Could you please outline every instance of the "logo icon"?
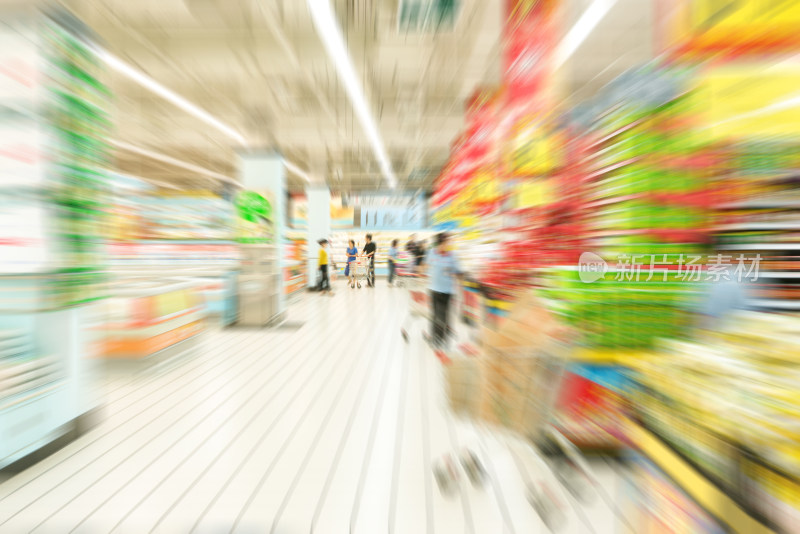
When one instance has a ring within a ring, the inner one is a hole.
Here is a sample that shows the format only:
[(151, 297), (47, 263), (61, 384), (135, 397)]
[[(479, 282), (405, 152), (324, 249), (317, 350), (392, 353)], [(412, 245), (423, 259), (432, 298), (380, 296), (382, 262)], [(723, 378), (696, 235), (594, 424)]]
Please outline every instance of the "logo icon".
[(608, 271), (608, 264), (598, 255), (591, 252), (585, 252), (580, 255), (578, 266), (579, 279), (584, 283), (592, 283), (603, 278)]

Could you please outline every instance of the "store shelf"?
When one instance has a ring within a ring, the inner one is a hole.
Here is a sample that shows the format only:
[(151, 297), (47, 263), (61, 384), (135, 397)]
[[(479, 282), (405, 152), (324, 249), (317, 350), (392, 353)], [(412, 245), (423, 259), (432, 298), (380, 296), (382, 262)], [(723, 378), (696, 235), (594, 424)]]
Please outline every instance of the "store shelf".
[(632, 164), (637, 163), (643, 159), (640, 157), (634, 157), (619, 162), (608, 165), (600, 169), (593, 171), (586, 175), (586, 179), (590, 180), (602, 175), (607, 174), (611, 172)]
[(177, 238), (160, 238), (158, 239), (144, 239), (132, 240), (121, 242), (121, 244), (132, 244), (155, 245), (163, 244), (176, 245), (229, 245), (233, 246), (237, 243), (230, 239), (209, 239), (199, 238), (195, 239)]
[(570, 361), (578, 363), (587, 363), (608, 365), (619, 364), (624, 364), (631, 361), (637, 361), (651, 357), (653, 353), (636, 350), (635, 351), (614, 349), (599, 349), (581, 348), (575, 350), (570, 356)]
[(721, 204), (720, 207), (724, 209), (754, 209), (761, 208), (766, 209), (771, 208), (794, 209), (800, 209), (800, 200), (795, 199), (783, 200), (773, 198), (761, 199), (763, 200), (753, 199), (743, 201), (726, 203)]
[(638, 119), (602, 137), (589, 145), (588, 149), (593, 149), (614, 138), (621, 134), (630, 130), (640, 125), (644, 122), (644, 119)]
[(764, 182), (795, 180), (800, 180), (800, 169), (782, 169), (778, 170), (765, 170), (761, 172), (756, 172), (752, 171), (731, 173), (726, 176), (727, 178), (745, 182), (750, 181)]
[(764, 270), (758, 272), (758, 278), (775, 279), (800, 279), (800, 271), (762, 271)]
[(779, 310), (800, 310), (800, 301), (796, 300), (768, 299), (753, 299), (747, 302), (750, 305), (757, 308)]
[(586, 204), (586, 208), (589, 209), (596, 208), (608, 205), (646, 198), (646, 194), (642, 193), (633, 194), (607, 197), (592, 201)]
[(741, 244), (729, 244), (716, 247), (721, 250), (796, 250), (800, 251), (800, 243), (745, 243)]
[(626, 436), (634, 446), (644, 454), (685, 492), (689, 495), (701, 506), (735, 533), (747, 534), (762, 533), (775, 533), (757, 520), (698, 470), (673, 450), (655, 434), (630, 419), (623, 421)]
[(791, 230), (800, 231), (800, 222), (789, 223), (777, 222), (750, 222), (746, 223), (729, 224), (718, 226), (716, 229), (720, 231), (736, 231), (779, 230)]

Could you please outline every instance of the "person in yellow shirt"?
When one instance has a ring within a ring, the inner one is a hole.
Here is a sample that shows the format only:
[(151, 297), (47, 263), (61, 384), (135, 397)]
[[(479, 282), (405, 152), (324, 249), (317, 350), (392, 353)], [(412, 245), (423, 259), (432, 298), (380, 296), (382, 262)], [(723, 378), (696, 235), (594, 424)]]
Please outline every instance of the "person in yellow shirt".
[(318, 289), (320, 292), (331, 293), (331, 287), (329, 277), (329, 255), (327, 249), (328, 241), (325, 239), (321, 239), (317, 242), (320, 246), (318, 256), (318, 264), (320, 272), (320, 279)]

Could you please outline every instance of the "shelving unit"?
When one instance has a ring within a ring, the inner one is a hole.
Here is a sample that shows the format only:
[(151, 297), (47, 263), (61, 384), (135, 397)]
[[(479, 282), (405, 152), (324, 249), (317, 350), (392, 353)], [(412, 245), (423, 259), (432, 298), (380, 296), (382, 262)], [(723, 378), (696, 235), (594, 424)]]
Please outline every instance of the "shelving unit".
[(106, 296), (103, 247), (108, 189), (104, 168), (107, 164), (109, 117), (105, 110), (109, 92), (100, 80), (102, 69), (81, 34), (78, 23), (60, 12), (48, 18), (38, 14), (20, 15), (13, 23), (0, 29), (0, 39), (7, 63), (15, 65), (15, 74), (27, 73), (28, 78), (0, 72), (0, 107), (16, 111), (0, 116), (0, 173), (3, 177), (0, 190), (0, 331), (5, 332), (0, 341), (0, 467), (5, 467), (77, 428), (77, 421), (96, 406), (93, 358), (97, 352), (98, 305)]
[[(739, 522), (716, 503), (710, 503), (706, 496), (709, 491), (727, 495), (736, 500), (735, 508), (780, 532), (792, 531), (800, 517), (800, 510), (796, 507), (800, 494), (800, 471), (797, 466), (800, 405), (796, 398), (796, 380), (800, 371), (796, 357), (800, 350), (797, 314), (743, 312), (700, 341), (669, 342), (653, 358), (629, 362), (637, 388), (632, 403), (651, 437), (681, 457), (666, 466), (669, 470), (688, 463), (707, 489), (697, 499), (735, 532), (762, 532), (745, 528), (746, 521)], [(684, 487), (692, 493), (702, 485), (689, 480)]]
[[(636, 484), (631, 488), (635, 509), (631, 509), (631, 516), (637, 518), (639, 528), (649, 532), (659, 532), (680, 525), (688, 532), (724, 533), (731, 532), (745, 534), (756, 533), (770, 534), (774, 531), (755, 518), (749, 510), (716, 485), (700, 471), (650, 430), (633, 421), (625, 421), (624, 432), (634, 449), (629, 465)], [(671, 510), (667, 519), (663, 513), (664, 508)]]
[(240, 244), (240, 251), (242, 255), (241, 268), (237, 278), (238, 290), (238, 324), (245, 326), (265, 326), (276, 317), (278, 310), (278, 302), (279, 294), (284, 291), (282, 276), (278, 269), (277, 255), (280, 251), (276, 245), (262, 243)]
[(113, 239), (108, 246), (112, 275), (123, 283), (158, 280), (177, 277), (193, 280), (208, 314), (217, 324), (230, 325), (236, 316), (235, 276), (239, 267), (240, 251), (234, 240), (233, 206), (230, 202), (209, 193), (178, 194), (161, 191), (138, 179), (117, 174), (114, 178), (115, 191)]
[(284, 239), (284, 267), (283, 280), (284, 290), (287, 296), (307, 288), (307, 277), (306, 273), (307, 267), (306, 262), (308, 253), (305, 232), (297, 232), (289, 231)]
[(146, 358), (198, 336), (205, 329), (206, 309), (201, 299), (197, 280), (182, 281), (168, 278), (159, 280), (130, 280), (114, 285), (113, 294), (106, 305), (108, 321), (103, 327), (105, 338), (102, 348), (102, 357), (120, 359), (139, 359)]
[(795, 144), (763, 143), (742, 143), (732, 143), (725, 152), (730, 169), (718, 178), (720, 188), (725, 192), (715, 212), (715, 231), (723, 249), (734, 258), (742, 254), (760, 257), (758, 280), (751, 284), (750, 305), (763, 310), (800, 310), (797, 304), (800, 294), (800, 197), (796, 194), (800, 176), (795, 169), (800, 163), (799, 146)]

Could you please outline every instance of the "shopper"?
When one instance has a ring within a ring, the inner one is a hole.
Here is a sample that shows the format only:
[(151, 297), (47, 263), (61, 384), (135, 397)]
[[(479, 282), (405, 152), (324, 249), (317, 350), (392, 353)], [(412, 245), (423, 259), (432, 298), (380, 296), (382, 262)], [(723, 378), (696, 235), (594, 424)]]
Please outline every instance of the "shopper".
[(449, 308), (451, 299), (456, 290), (454, 279), (461, 279), (462, 271), (455, 256), (450, 249), (449, 240), (449, 234), (441, 233), (435, 237), (435, 248), (430, 252), (428, 260), (429, 280), (429, 288), (431, 295), (431, 301), (433, 305), (433, 317), (431, 327), (431, 342), (435, 348), (443, 348), (449, 329)]
[(406, 246), (406, 250), (412, 259), (413, 261), (413, 268), (414, 272), (419, 271), (418, 267), (422, 264), (422, 259), (423, 253), (420, 247), (420, 243), (416, 239), (416, 234), (412, 234)]
[[(354, 241), (355, 240), (349, 239), (349, 245), (346, 250), (347, 262), (345, 276), (349, 276), (350, 285), (351, 289), (355, 287), (357, 280), (357, 268), (358, 250)], [(360, 289), (360, 281), (357, 282)]]
[(368, 266), (367, 281), (369, 287), (374, 287), (374, 265), (375, 255), (377, 248), (376, 244), (372, 240), (372, 234), (366, 234), (366, 243), (363, 250), (363, 253), (367, 259)]
[(416, 257), (416, 234), (412, 234), (409, 238), (408, 243), (407, 241), (405, 249), (411, 256)]
[(426, 252), (426, 244), (424, 240), (417, 242), (416, 247), (417, 251), (416, 262), (417, 266), (423, 265), (425, 261)]
[[(696, 325), (701, 331), (712, 332), (723, 330), (738, 312), (749, 310), (752, 297), (752, 289), (748, 287), (746, 280), (738, 278), (733, 265), (728, 265), (717, 281), (707, 280), (699, 289), (698, 294), (700, 298), (694, 302), (694, 310), (697, 314)], [(721, 245), (715, 239), (715, 249)], [(719, 250), (720, 257), (724, 256), (724, 251)]]
[(320, 280), (318, 289), (320, 292), (332, 294), (329, 276), (329, 254), (327, 249), (328, 243), (327, 239), (321, 239), (317, 242), (320, 246), (318, 256), (318, 261)]
[(398, 240), (394, 239), (391, 244), (388, 255), (388, 267), (389, 271), (388, 280), (388, 284), (392, 287), (395, 274), (396, 264), (398, 260)]

